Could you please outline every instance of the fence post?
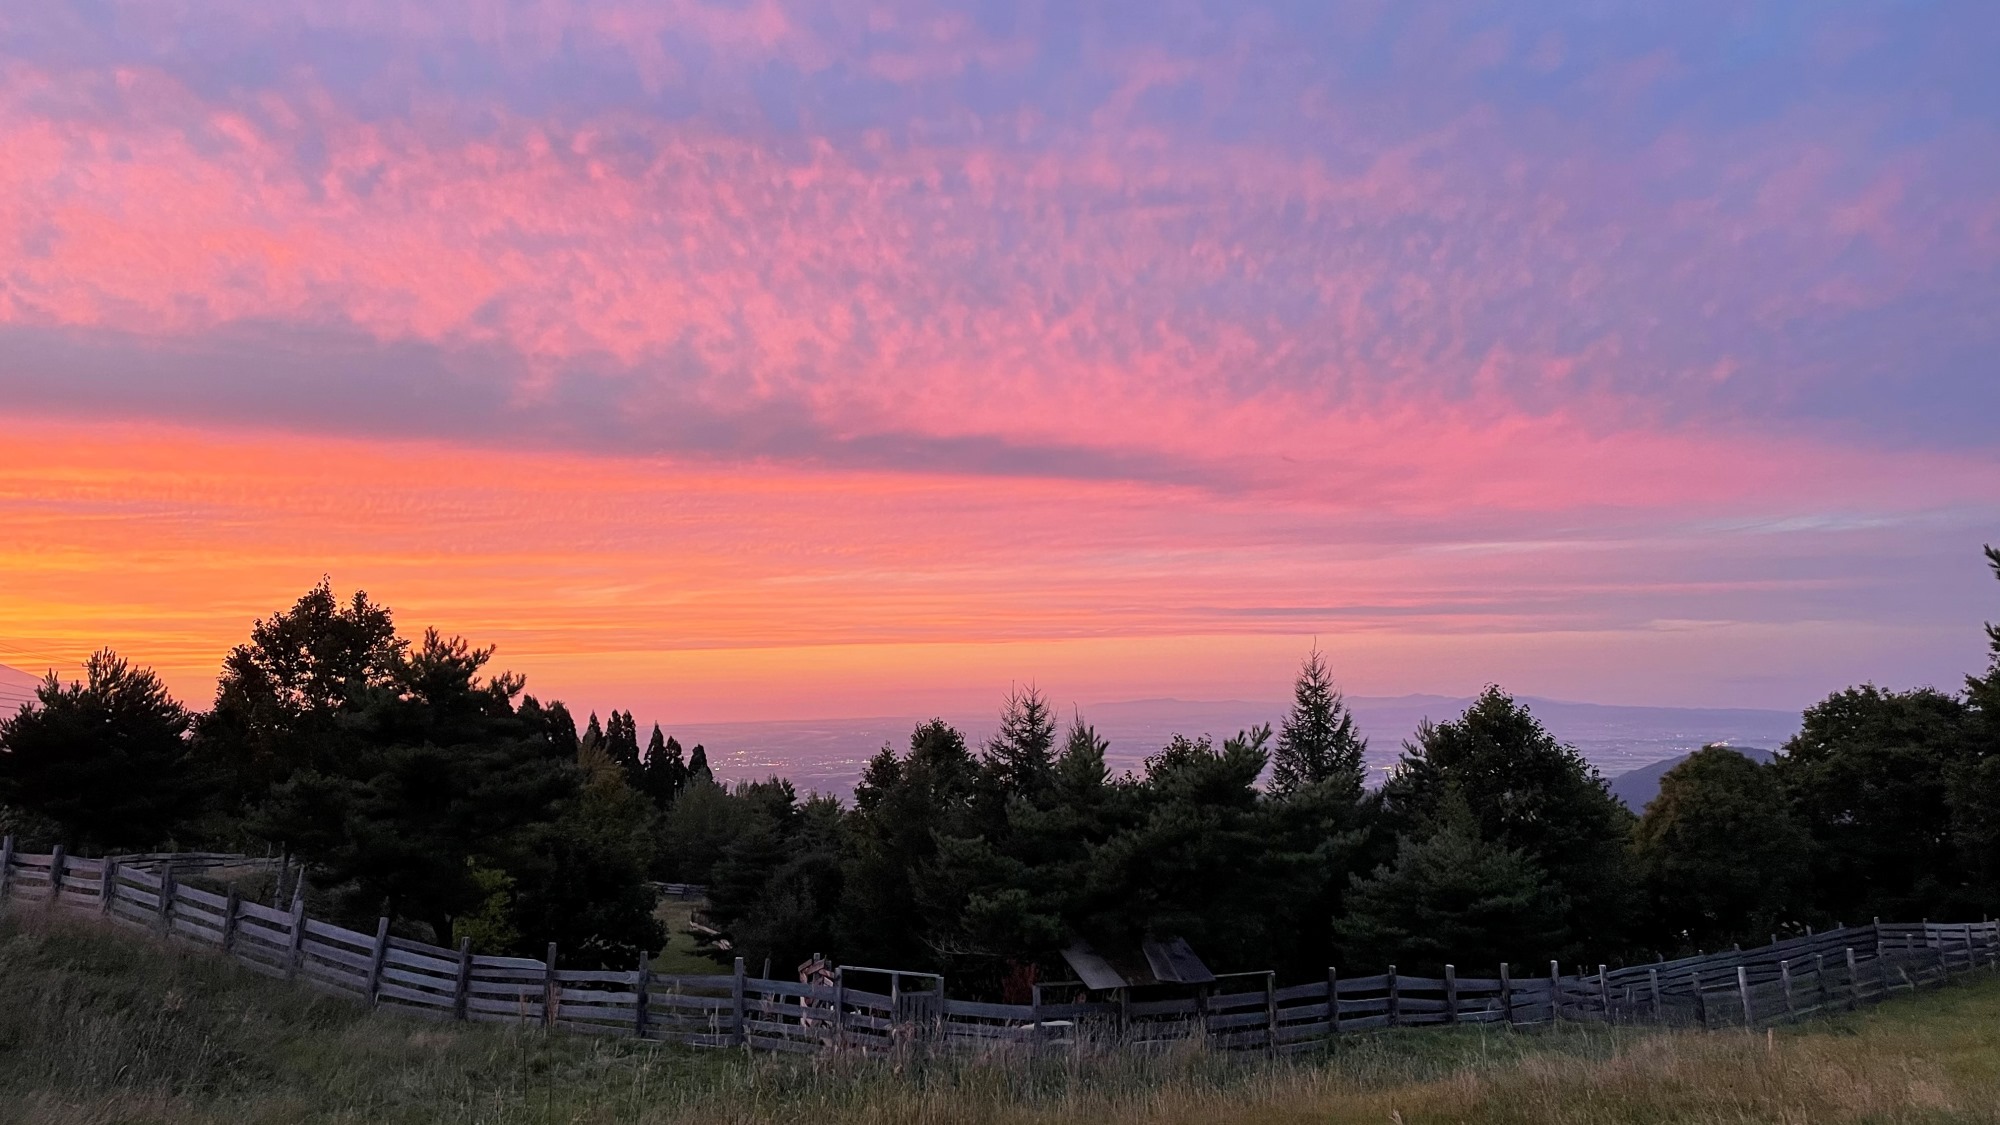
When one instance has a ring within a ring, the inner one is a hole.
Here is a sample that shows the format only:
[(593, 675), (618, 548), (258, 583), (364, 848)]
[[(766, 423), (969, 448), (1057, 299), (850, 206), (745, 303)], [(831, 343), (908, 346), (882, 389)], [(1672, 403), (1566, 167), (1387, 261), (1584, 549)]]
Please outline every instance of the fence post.
[(163, 866), (157, 909), (159, 930), (162, 936), (169, 936), (171, 932), (176, 883), (173, 864), (169, 862)]
[(48, 905), (53, 907), (60, 898), (65, 864), (64, 847), (59, 843), (54, 845), (49, 872), (49, 890)]
[(834, 973), (834, 1044), (836, 1051), (845, 1047), (845, 1028), (844, 1009), (845, 1005), (844, 968), (836, 966)]
[(1746, 1028), (1754, 1026), (1755, 1020), (1751, 994), (1747, 977), (1747, 967), (1739, 963), (1736, 970), (1738, 989), (1744, 1016)]
[(232, 884), (225, 900), (221, 929), (221, 949), (226, 955), (233, 950), (238, 913), (240, 908), (240, 890)]
[(1817, 1006), (1823, 1012), (1830, 1007), (1831, 999), (1831, 993), (1827, 984), (1823, 952), (1815, 954), (1815, 973)]
[(1498, 978), (1504, 1023), (1511, 1028), (1515, 1023), (1512, 999), (1512, 986), (1509, 963), (1503, 961), (1500, 965)]
[(1459, 1017), (1459, 1011), (1457, 985), (1454, 964), (1445, 964), (1444, 969), (1444, 974), (1447, 1010), (1447, 1024), (1457, 1024)]
[(1663, 1024), (1661, 988), (1657, 967), (1648, 967), (1648, 973), (1650, 996), (1650, 1010), (1652, 1021), (1656, 1024)]
[(1598, 985), (1599, 1001), (1607, 1024), (1612, 1023), (1612, 1004), (1608, 986), (1607, 965), (1600, 963), (1598, 975)]
[(7, 896), (13, 865), (15, 838), (10, 832), (0, 839), (0, 901), (4, 901)]
[(1278, 1018), (1275, 979), (1275, 971), (1268, 971), (1265, 975), (1265, 1003), (1267, 1022), (1267, 1040), (1266, 1047), (1267, 1055), (1275, 1056), (1277, 1044)]
[(1340, 1030), (1340, 1016), (1338, 1006), (1338, 978), (1337, 967), (1329, 966), (1327, 970), (1328, 1004), (1328, 1030), (1329, 1036), (1337, 1035)]
[(1398, 977), (1396, 966), (1388, 965), (1386, 976), (1387, 996), (1387, 1022), (1390, 1027), (1400, 1026), (1400, 995)]
[(1780, 959), (1779, 966), (1783, 986), (1786, 1008), (1788, 1016), (1796, 1016), (1796, 1006), (1794, 996), (1792, 975), (1790, 969), (1789, 959)]
[(1849, 997), (1848, 1004), (1849, 1010), (1853, 1010), (1857, 1007), (1860, 996), (1860, 981), (1856, 956), (1853, 947), (1846, 947), (1844, 953), (1849, 976)]
[(651, 955), (641, 951), (635, 983), (636, 990), (634, 1032), (637, 1039), (644, 1040), (648, 1036), (651, 972)]
[(460, 940), (454, 983), (453, 1000), (453, 1018), (461, 1022), (469, 1020), (469, 991), (472, 963), (471, 939), (468, 935)]
[(1042, 984), (1038, 981), (1031, 984), (1030, 1019), (1030, 1032), (1029, 1041), (1039, 1050), (1043, 1040), (1042, 999)]
[(100, 896), (100, 912), (109, 915), (115, 898), (117, 885), (118, 862), (115, 857), (105, 857), (101, 871)]
[(305, 900), (302, 878), (300, 884), (296, 889), (290, 919), (290, 941), (285, 976), (288, 981), (296, 979), (304, 956), (303, 945), (306, 937)]
[(559, 985), (556, 966), (558, 954), (557, 943), (549, 942), (546, 951), (542, 1023), (545, 1028), (552, 1028), (555, 1022), (559, 1005)]
[(379, 1005), (379, 988), (388, 950), (388, 933), (390, 920), (386, 915), (379, 918), (368, 980), (368, 1000), (372, 1008)]
[(1702, 989), (1699, 971), (1694, 969), (1690, 969), (1690, 983), (1695, 1004), (1698, 1023), (1705, 1031), (1709, 1024), (1705, 995)]
[(1550, 999), (1551, 1003), (1551, 1027), (1560, 1021), (1560, 1004), (1561, 994), (1560, 985), (1559, 962), (1552, 959), (1549, 964)]
[(735, 1045), (742, 1046), (746, 1044), (745, 967), (744, 959), (739, 956), (734, 959), (732, 987), (732, 1040)]

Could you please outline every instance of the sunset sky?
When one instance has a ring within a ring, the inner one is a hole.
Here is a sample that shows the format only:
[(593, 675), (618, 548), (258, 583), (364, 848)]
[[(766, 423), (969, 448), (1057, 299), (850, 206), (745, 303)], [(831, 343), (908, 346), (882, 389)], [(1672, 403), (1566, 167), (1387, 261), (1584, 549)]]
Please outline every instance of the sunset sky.
[(693, 721), (983, 709), (1028, 680), (1065, 699), (1278, 697), (1315, 636), (1352, 693), (1469, 692), (1492, 680), (1523, 693), (1602, 702), (1795, 708), (1853, 681), (1950, 685), (1979, 665), (2000, 598), (1978, 548), (2000, 539), (2000, 13), (1991, 1), (1839, 4), (1003, 3), (402, 0), (44, 0), (0, 6), (0, 662), (37, 673), (109, 643), (203, 706), (226, 648), (325, 574), (391, 605), (410, 632), (431, 624), (494, 645), (540, 696)]

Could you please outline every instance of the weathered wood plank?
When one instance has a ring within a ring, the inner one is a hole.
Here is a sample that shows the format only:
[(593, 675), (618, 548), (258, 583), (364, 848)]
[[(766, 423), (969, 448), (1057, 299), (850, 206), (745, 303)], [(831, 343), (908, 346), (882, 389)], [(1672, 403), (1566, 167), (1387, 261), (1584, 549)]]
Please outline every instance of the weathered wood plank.
[(455, 979), (458, 969), (455, 958), (451, 959), (435, 957), (397, 948), (392, 945), (387, 951), (385, 957), (385, 964), (407, 967), (441, 975)]
[(374, 944), (373, 936), (361, 933), (312, 919), (308, 917), (305, 922), (305, 931), (308, 937), (318, 940), (323, 943), (342, 945), (366, 952), (371, 952)]
[(656, 990), (649, 994), (649, 1004), (657, 1009), (668, 1010), (674, 1009), (706, 1012), (731, 1010), (734, 1006), (730, 997), (695, 996), (679, 993), (663, 993)]
[(733, 986), (735, 977), (729, 974), (715, 975), (656, 975), (653, 980), (654, 991), (678, 989), (691, 991), (709, 989), (719, 989), (726, 992)]
[(630, 971), (591, 970), (559, 970), (556, 976), (560, 984), (581, 983), (610, 983), (630, 985), (634, 974)]
[(205, 925), (192, 918), (177, 915), (172, 922), (172, 930), (184, 936), (192, 938), (206, 944), (221, 945), (222, 933), (219, 927)]
[(160, 900), (157, 894), (147, 891), (129, 887), (119, 889), (114, 903), (131, 903), (143, 908), (150, 913), (157, 913)]
[(308, 958), (324, 962), (332, 962), (358, 971), (365, 975), (372, 970), (373, 962), (370, 954), (309, 939), (302, 944), (302, 949)]
[(945, 1003), (945, 1017), (969, 1017), (1025, 1021), (1033, 1018), (1034, 1008), (1030, 1005), (1000, 1004), (948, 999)]
[(281, 927), (287, 927), (290, 923), (290, 913), (264, 906), (256, 902), (245, 899), (239, 903), (239, 912), (243, 917), (268, 923)]
[(473, 959), (475, 969), (531, 969), (539, 973), (545, 969), (543, 962), (535, 959), (476, 954)]
[(381, 979), (393, 981), (406, 986), (427, 989), (449, 997), (455, 985), (455, 977), (451, 977), (385, 965), (381, 971)]
[(417, 988), (408, 987), (385, 979), (377, 984), (376, 991), (380, 996), (417, 1004), (448, 1009), (452, 1007), (452, 999), (448, 994), (442, 995)]
[(557, 991), (559, 1001), (566, 1006), (572, 1002), (581, 1003), (636, 1005), (638, 994), (632, 991), (622, 991), (570, 988), (564, 988)]
[(1280, 988), (1276, 992), (1276, 997), (1281, 1004), (1306, 999), (1324, 1001), (1327, 995), (1327, 983), (1323, 980)]
[[(809, 985), (783, 981), (756, 980), (749, 982), (748, 987), (754, 992), (780, 997), (807, 998), (830, 1002), (835, 998), (835, 989), (828, 986)], [(657, 976), (653, 978), (655, 988), (663, 981), (671, 978)]]
[(226, 904), (226, 897), (181, 883), (176, 888), (176, 897), (183, 902), (189, 902), (210, 908), (219, 913)]
[(473, 973), (475, 981), (510, 982), (531, 982), (539, 986), (545, 982), (547, 973), (546, 967), (538, 962), (533, 968), (509, 966), (495, 966), (481, 965), (479, 957), (474, 957)]

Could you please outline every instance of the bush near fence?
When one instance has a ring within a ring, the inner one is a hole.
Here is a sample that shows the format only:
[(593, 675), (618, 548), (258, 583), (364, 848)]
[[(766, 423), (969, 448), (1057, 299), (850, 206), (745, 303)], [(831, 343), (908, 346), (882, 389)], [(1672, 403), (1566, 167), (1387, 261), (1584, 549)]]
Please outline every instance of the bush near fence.
[(301, 896), (285, 911), (180, 883), (172, 856), (90, 858), (15, 854), (10, 836), (0, 843), (0, 901), (90, 911), (119, 924), (215, 948), (255, 972), (300, 983), (382, 1009), (439, 1019), (515, 1022), (705, 1047), (741, 1047), (807, 1053), (829, 1050), (872, 1052), (1019, 1043), (1077, 1047), (1094, 1044), (1143, 1049), (1200, 1040), (1215, 1048), (1286, 1053), (1314, 1048), (1340, 1033), (1478, 1023), (1528, 1029), (1566, 1021), (1750, 1028), (1878, 1001), (1894, 992), (1941, 984), (1956, 973), (2000, 969), (2000, 923), (1874, 923), (1801, 936), (1761, 947), (1587, 973), (1516, 975), (1503, 966), (1492, 976), (1415, 977), (1394, 972), (1347, 977), (1330, 968), (1325, 979), (1281, 988), (1267, 972), (1253, 989), (1169, 1000), (1002, 1004), (939, 998), (943, 990), (874, 992), (848, 986), (844, 967), (830, 985), (746, 977), (741, 957), (730, 974), (656, 975), (645, 962), (628, 971), (560, 970), (554, 944), (543, 959), (476, 955), (465, 941), (455, 950), (391, 936), (386, 917), (371, 935), (307, 917)]

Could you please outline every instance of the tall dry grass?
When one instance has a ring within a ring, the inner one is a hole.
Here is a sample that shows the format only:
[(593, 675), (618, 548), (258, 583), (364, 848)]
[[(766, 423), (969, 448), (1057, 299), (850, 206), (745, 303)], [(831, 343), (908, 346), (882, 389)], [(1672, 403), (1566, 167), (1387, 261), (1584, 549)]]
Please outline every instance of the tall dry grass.
[(437, 1024), (365, 1013), (357, 1006), (252, 976), (212, 956), (85, 924), (19, 911), (0, 919), (0, 1121), (47, 1123), (479, 1122), (484, 1123), (879, 1123), (883, 1125), (1390, 1122), (2000, 1122), (2000, 982), (1988, 981), (1905, 999), (1826, 1023), (1765, 1034), (1576, 1029), (1541, 1035), (1470, 1029), (1349, 1037), (1326, 1055), (1280, 1063), (1192, 1050), (1156, 1057), (813, 1060), (683, 1050), (510, 1028)]

